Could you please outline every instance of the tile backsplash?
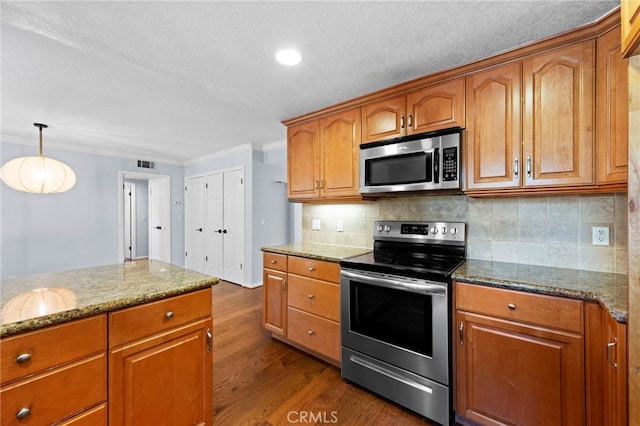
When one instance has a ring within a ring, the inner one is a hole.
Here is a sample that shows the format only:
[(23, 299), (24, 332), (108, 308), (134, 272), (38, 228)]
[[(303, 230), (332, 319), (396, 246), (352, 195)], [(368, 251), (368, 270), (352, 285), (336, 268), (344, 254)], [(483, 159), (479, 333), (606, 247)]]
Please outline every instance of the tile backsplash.
[[(346, 204), (302, 205), (302, 241), (372, 248), (373, 221), (377, 219), (394, 220), (442, 220), (467, 222), (467, 258), (475, 259), (620, 273), (627, 273), (627, 193), (565, 196), (536, 196), (485, 198), (471, 198), (461, 195), (388, 198), (372, 202)], [(594, 226), (609, 228), (610, 246), (592, 246), (592, 230)], [(312, 230), (312, 218), (320, 221), (320, 230)], [(338, 231), (341, 222), (343, 231)]]

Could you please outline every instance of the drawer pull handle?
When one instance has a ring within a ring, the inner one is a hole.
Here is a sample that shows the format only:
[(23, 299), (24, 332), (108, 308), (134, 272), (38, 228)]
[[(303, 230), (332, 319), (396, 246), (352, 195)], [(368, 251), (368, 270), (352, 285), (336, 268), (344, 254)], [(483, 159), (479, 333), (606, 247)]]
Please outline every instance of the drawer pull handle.
[(207, 353), (210, 353), (212, 348), (213, 338), (212, 333), (210, 329), (207, 329), (206, 333), (207, 339), (207, 344), (206, 349)]
[(308, 297), (309, 299), (313, 299), (315, 296), (313, 294), (309, 294)]
[(27, 362), (31, 360), (31, 354), (27, 353), (24, 353), (16, 357), (15, 362), (19, 364), (22, 364)]
[(516, 310), (516, 305), (512, 303), (510, 303), (507, 305), (510, 310)]
[(315, 267), (311, 266), (308, 268), (309, 273), (310, 272), (311, 272), (315, 270)]
[(174, 317), (174, 313), (173, 311), (169, 311), (165, 314), (165, 318), (168, 320), (172, 319)]
[[(618, 367), (618, 363), (611, 360), (611, 349), (615, 346), (617, 346), (617, 337), (614, 337), (614, 341), (609, 343), (607, 343), (607, 349), (606, 354), (607, 358), (607, 362), (617, 369)], [(617, 357), (617, 352), (616, 354), (616, 359)]]
[(30, 408), (24, 407), (23, 407), (16, 413), (16, 417), (18, 420), (22, 420), (30, 416), (31, 412)]
[(315, 334), (313, 330), (309, 330), (308, 333), (309, 336), (313, 336), (311, 335)]

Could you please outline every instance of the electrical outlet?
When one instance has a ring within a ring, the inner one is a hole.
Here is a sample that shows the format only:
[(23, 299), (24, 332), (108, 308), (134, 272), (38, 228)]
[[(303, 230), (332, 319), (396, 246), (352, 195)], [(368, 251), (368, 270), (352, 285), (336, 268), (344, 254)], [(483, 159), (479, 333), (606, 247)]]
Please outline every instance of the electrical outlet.
[(342, 219), (338, 219), (337, 222), (337, 231), (340, 232), (344, 232), (344, 223)]
[(609, 246), (609, 227), (592, 227), (592, 244), (595, 245), (605, 246)]
[(312, 230), (321, 230), (321, 226), (320, 219), (312, 219)]

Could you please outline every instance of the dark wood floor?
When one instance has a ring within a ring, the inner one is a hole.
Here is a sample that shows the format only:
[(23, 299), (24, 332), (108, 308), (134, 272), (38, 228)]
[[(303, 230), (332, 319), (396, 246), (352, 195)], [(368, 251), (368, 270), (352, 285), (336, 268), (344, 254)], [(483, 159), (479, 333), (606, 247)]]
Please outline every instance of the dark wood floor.
[(223, 282), (213, 287), (214, 379), (214, 413), (213, 422), (214, 426), (259, 425), (315, 424), (361, 425), (431, 425), (422, 418), (392, 403), (386, 401), (356, 386), (345, 383), (341, 378), (339, 369), (271, 338), (269, 333), (262, 328), (262, 288), (250, 290), (233, 284)]

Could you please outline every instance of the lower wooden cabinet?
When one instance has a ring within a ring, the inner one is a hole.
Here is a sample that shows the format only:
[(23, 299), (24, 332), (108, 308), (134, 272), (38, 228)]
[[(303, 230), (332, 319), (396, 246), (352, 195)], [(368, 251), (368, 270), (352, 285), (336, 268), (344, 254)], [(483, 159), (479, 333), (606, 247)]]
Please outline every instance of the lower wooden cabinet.
[[(118, 336), (109, 343), (109, 423), (115, 425), (168, 424), (175, 425), (209, 425), (212, 421), (212, 391), (213, 387), (212, 370), (213, 366), (212, 351), (211, 289), (207, 289), (115, 312), (109, 314), (110, 336)], [(147, 325), (129, 329), (130, 324), (140, 317), (147, 318)], [(129, 330), (125, 334), (121, 328)]]
[(340, 361), (340, 268), (338, 263), (323, 261), (295, 256), (289, 256), (270, 253), (264, 253), (263, 292), (264, 290), (263, 323), (265, 328), (271, 331), (273, 336), (287, 342), (338, 365)]
[[(583, 305), (578, 301), (464, 284), (455, 283), (456, 289), (456, 389), (457, 395), (456, 410), (460, 415), (484, 425), (552, 425), (565, 426), (585, 424), (584, 340), (582, 326)], [(537, 320), (547, 307), (563, 312), (567, 318), (553, 327), (548, 324), (540, 325)], [(566, 324), (575, 323), (571, 318), (578, 318), (579, 331), (566, 331)], [(483, 291), (482, 299), (477, 297), (475, 290)]]

